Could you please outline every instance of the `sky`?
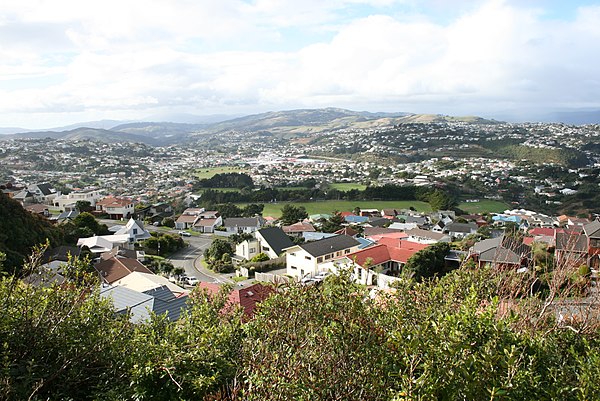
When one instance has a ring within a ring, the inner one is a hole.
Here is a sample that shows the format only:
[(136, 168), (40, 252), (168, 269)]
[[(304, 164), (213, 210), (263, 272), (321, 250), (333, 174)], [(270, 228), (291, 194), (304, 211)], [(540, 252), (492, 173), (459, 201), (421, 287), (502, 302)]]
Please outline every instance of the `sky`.
[(125, 120), (171, 120), (183, 115), (240, 115), (301, 108), (339, 107), (353, 110), (471, 115), (528, 119), (554, 110), (600, 110), (600, 1), (554, 0), (127, 0), (1, 0), (0, 5), (0, 127), (49, 128), (78, 122), (108, 119)]

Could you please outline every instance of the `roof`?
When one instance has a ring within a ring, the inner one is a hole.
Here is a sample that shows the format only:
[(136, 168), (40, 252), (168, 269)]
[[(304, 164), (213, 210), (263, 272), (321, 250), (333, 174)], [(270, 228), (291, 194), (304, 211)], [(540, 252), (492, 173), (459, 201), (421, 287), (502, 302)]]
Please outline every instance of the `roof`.
[(122, 235), (116, 235), (94, 236), (86, 238), (80, 238), (76, 245), (81, 247), (86, 246), (94, 253), (106, 252), (111, 250), (115, 245), (122, 244), (129, 242), (129, 236), (121, 234)]
[(448, 231), (449, 232), (466, 233), (468, 234), (478, 229), (478, 226), (474, 223), (461, 223), (454, 222), (447, 224), (444, 229), (444, 232)]
[(585, 234), (589, 237), (592, 238), (600, 238), (600, 221), (596, 220), (592, 222), (583, 226)]
[(316, 241), (300, 245), (300, 247), (310, 254), (315, 257), (321, 256), (342, 250), (354, 247), (361, 244), (353, 238), (345, 235), (337, 235), (332, 237), (326, 238)]
[(134, 202), (128, 199), (112, 197), (105, 197), (105, 198), (97, 202), (96, 201), (96, 206), (101, 205), (99, 206), (108, 207), (124, 207), (129, 205), (133, 203)]
[(303, 231), (302, 236), (307, 242), (320, 240), (324, 238), (327, 238), (332, 237), (338, 235), (338, 234), (331, 233), (315, 232), (304, 232)]
[(182, 214), (176, 221), (176, 222), (181, 223), (194, 223), (197, 217), (196, 215), (186, 214)]
[(133, 271), (122, 278), (113, 282), (119, 285), (141, 292), (147, 291), (159, 287), (165, 287), (175, 294), (183, 294), (188, 292), (185, 289), (180, 287), (175, 284), (170, 282), (167, 278), (156, 274), (137, 271)]
[(335, 231), (334, 234), (351, 236), (352, 237), (356, 236), (358, 233), (358, 231), (350, 227), (344, 227), (339, 230)]
[(154, 297), (153, 312), (160, 315), (165, 314), (169, 320), (174, 321), (178, 320), (183, 312), (188, 309), (188, 294), (177, 296), (174, 294), (165, 286), (155, 288), (143, 292), (143, 293)]
[(447, 235), (445, 234), (435, 232), (421, 229), (410, 229), (412, 230), (407, 230), (406, 233), (411, 236), (427, 238), (438, 241), (440, 241), (445, 238), (447, 238)]
[(563, 232), (565, 231), (561, 229), (549, 228), (536, 227), (529, 230), (528, 233), (533, 236), (543, 235), (546, 236), (554, 236), (556, 232)]
[(39, 204), (31, 204), (33, 205), (25, 206), (24, 208), (29, 211), (35, 213), (43, 213), (49, 210), (47, 205)]
[(364, 236), (367, 237), (377, 235), (387, 234), (392, 233), (396, 233), (400, 231), (398, 230), (388, 228), (378, 227), (365, 227), (363, 233)]
[[(245, 321), (253, 317), (257, 305), (276, 291), (271, 287), (258, 283), (242, 289), (235, 289), (228, 294), (229, 305), (239, 305), (242, 307)], [(217, 284), (204, 282), (200, 282), (197, 287), (204, 289), (211, 295), (217, 294), (221, 288), (221, 286)]]
[(347, 255), (345, 256), (362, 267), (364, 267), (369, 258), (371, 261), (371, 266), (379, 265), (389, 261), (394, 261), (404, 264), (417, 252), (427, 247), (427, 245), (422, 247), (418, 246), (412, 247), (405, 246), (401, 247), (385, 244), (378, 244)]
[(577, 234), (572, 234), (557, 232), (556, 235), (556, 250), (560, 251), (564, 251), (584, 253), (588, 253), (588, 239), (585, 235)]
[(211, 227), (215, 225), (217, 221), (217, 218), (207, 218), (205, 219), (201, 219), (197, 221), (194, 225), (196, 227)]
[(381, 227), (390, 223), (390, 219), (381, 217), (376, 217), (372, 218), (369, 218), (368, 224), (374, 227)]
[(121, 258), (115, 256), (95, 264), (95, 269), (98, 271), (104, 282), (111, 284), (112, 283), (119, 280), (124, 277), (133, 272), (140, 272), (153, 274), (148, 268), (135, 259), (127, 258)]
[(55, 260), (66, 262), (69, 260), (69, 254), (73, 257), (79, 256), (81, 252), (81, 248), (74, 246), (60, 246), (51, 249), (47, 249), (44, 253), (42, 257), (42, 263), (46, 263), (50, 261), (57, 261)]
[(364, 223), (368, 221), (369, 219), (369, 217), (365, 216), (360, 216), (350, 215), (344, 217), (345, 221), (349, 223)]
[(316, 231), (313, 225), (307, 222), (300, 222), (287, 226), (283, 226), (282, 228), (285, 233), (289, 233), (310, 232), (314, 232)]
[(257, 232), (277, 255), (281, 254), (284, 248), (292, 247), (294, 245), (290, 238), (285, 234), (281, 228), (277, 227), (271, 227), (267, 228), (263, 228)]
[(115, 311), (117, 314), (131, 313), (130, 317), (132, 322), (140, 322), (150, 318), (150, 312), (153, 308), (154, 304), (154, 298), (150, 295), (139, 292), (125, 287), (109, 285), (103, 285), (100, 290), (100, 296), (104, 298), (109, 298), (112, 300)]
[(257, 227), (261, 226), (261, 222), (259, 217), (252, 217), (250, 218), (229, 218), (225, 219), (223, 225), (226, 227)]
[(55, 192), (49, 183), (41, 183), (43, 184), (38, 184), (36, 185), (39, 189), (41, 193), (45, 196), (49, 195)]
[(498, 264), (511, 264), (515, 265), (520, 264), (523, 258), (529, 258), (531, 255), (531, 247), (510, 237), (505, 236), (492, 239), (481, 241), (475, 244), (473, 248), (478, 255), (479, 260), (485, 262), (490, 262)]

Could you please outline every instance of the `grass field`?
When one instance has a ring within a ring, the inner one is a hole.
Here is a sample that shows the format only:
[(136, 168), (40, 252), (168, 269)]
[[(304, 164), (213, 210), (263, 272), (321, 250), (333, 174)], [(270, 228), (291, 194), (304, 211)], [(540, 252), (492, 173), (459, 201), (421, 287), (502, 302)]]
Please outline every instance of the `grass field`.
[[(343, 201), (331, 200), (327, 201), (296, 203), (291, 203), (295, 206), (304, 206), (309, 214), (331, 214), (334, 210), (343, 211), (351, 211), (356, 207), (368, 209), (376, 208), (380, 210), (386, 208), (403, 209), (407, 209), (412, 206), (417, 210), (423, 212), (428, 212), (432, 210), (427, 202), (413, 201)], [(284, 202), (275, 204), (265, 204), (263, 215), (266, 216), (279, 217), (281, 214), (281, 208), (287, 203)]]
[(333, 183), (329, 185), (330, 188), (335, 189), (341, 191), (347, 191), (355, 189), (362, 190), (366, 189), (366, 185), (357, 183)]
[(471, 213), (482, 213), (486, 212), (493, 213), (500, 213), (511, 208), (507, 204), (501, 201), (490, 200), (486, 199), (483, 199), (478, 202), (463, 202), (459, 203), (458, 207), (466, 212)]
[(198, 179), (205, 179), (212, 178), (215, 174), (232, 173), (242, 173), (247, 171), (239, 167), (231, 166), (225, 166), (223, 167), (218, 167), (204, 168), (196, 170), (195, 174)]
[(196, 192), (199, 194), (206, 190), (211, 190), (223, 192), (237, 192), (241, 190), (237, 188), (202, 188)]

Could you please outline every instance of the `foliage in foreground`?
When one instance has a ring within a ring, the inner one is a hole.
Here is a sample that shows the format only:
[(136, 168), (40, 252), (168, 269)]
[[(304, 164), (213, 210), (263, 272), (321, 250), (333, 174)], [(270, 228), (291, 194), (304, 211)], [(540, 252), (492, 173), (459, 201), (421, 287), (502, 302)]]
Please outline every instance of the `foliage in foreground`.
[(517, 280), (490, 270), (458, 270), (438, 279), (420, 283), (407, 279), (399, 282), (397, 290), (373, 298), (365, 288), (351, 283), (348, 277), (329, 277), (321, 286), (287, 286), (263, 303), (254, 320), (244, 325), (238, 309), (224, 308), (226, 295), (211, 297), (200, 291), (194, 293), (190, 311), (174, 324), (159, 316), (144, 324), (131, 324), (125, 316), (114, 316), (108, 302), (89, 290), (93, 280), (75, 260), (67, 271), (73, 279), (68, 286), (31, 287), (9, 277), (0, 280), (0, 399), (92, 399), (187, 400), (195, 399), (293, 400), (451, 400), (462, 399), (515, 400), (538, 399), (584, 400), (599, 399), (600, 347), (596, 325), (578, 333), (576, 322), (567, 329), (557, 325), (542, 299), (511, 298), (507, 309), (507, 284)]

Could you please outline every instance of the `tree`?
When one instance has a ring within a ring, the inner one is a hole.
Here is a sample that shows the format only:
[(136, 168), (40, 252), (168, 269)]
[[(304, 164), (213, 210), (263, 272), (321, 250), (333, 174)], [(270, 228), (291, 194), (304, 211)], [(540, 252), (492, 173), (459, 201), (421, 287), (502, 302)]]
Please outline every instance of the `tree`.
[(409, 275), (412, 275), (415, 280), (420, 281), (426, 278), (442, 275), (445, 271), (445, 257), (448, 253), (450, 249), (450, 244), (443, 242), (439, 242), (419, 251), (409, 258), (407, 262), (403, 267), (403, 272)]
[(231, 203), (225, 203), (227, 204), (222, 204), (217, 206), (217, 210), (222, 218), (225, 218), (238, 217), (242, 215), (242, 209), (239, 207)]
[(212, 242), (210, 246), (205, 252), (205, 258), (210, 262), (221, 260), (224, 254), (228, 254), (230, 255), (234, 253), (233, 245), (229, 241), (222, 239), (217, 238)]
[(430, 205), (433, 210), (449, 210), (454, 206), (455, 202), (450, 195), (443, 191), (436, 189), (428, 196), (428, 201)]
[(163, 218), (160, 224), (163, 226), (173, 228), (175, 227), (175, 222), (173, 218), (169, 217), (164, 217), (166, 218)]
[(283, 225), (290, 225), (303, 220), (307, 218), (308, 214), (303, 206), (295, 206), (291, 204), (285, 204), (281, 210), (282, 212), (280, 219)]
[(346, 222), (344, 218), (339, 211), (334, 211), (329, 219), (326, 220), (322, 223), (321, 228), (322, 231), (328, 233), (332, 233), (339, 230), (343, 227), (342, 224)]
[(248, 204), (243, 208), (242, 212), (242, 216), (245, 217), (253, 217), (257, 215), (262, 215), (264, 209), (264, 205), (262, 204)]
[(88, 228), (93, 233), (97, 235), (104, 235), (104, 228), (96, 219), (92, 214), (87, 212), (83, 212), (76, 216), (73, 220), (74, 225), (78, 228)]
[(80, 200), (76, 202), (76, 206), (77, 210), (81, 213), (86, 212), (90, 212), (94, 210), (95, 209), (91, 206), (91, 202), (83, 200)]

